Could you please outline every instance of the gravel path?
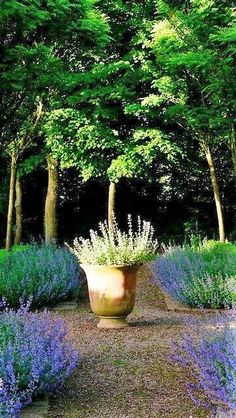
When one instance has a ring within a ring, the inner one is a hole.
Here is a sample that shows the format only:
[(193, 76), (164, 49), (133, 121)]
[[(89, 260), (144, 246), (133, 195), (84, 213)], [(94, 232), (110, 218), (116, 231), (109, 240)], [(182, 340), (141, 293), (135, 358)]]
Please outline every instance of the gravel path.
[(187, 395), (186, 384), (189, 375), (186, 371), (171, 363), (169, 359), (171, 344), (181, 338), (184, 327), (184, 318), (186, 314), (167, 311), (161, 294), (157, 287), (150, 284), (147, 271), (140, 271), (136, 305), (133, 314), (129, 316), (130, 327), (118, 331), (114, 330), (103, 331), (96, 328), (97, 320), (90, 311), (88, 302), (84, 301), (75, 312), (66, 312), (62, 314), (68, 325), (70, 340), (83, 356), (83, 360), (71, 379), (67, 383), (63, 392), (56, 395), (50, 402), (50, 411), (48, 417), (53, 418), (196, 418), (210, 418), (210, 412), (199, 408), (194, 405)]

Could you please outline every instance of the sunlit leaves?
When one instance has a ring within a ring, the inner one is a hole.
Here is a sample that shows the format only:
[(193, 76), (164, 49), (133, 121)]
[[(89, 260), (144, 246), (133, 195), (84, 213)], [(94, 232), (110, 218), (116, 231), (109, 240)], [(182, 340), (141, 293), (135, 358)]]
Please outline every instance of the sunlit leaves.
[(186, 4), (173, 6), (170, 1), (158, 0), (157, 4), (158, 10), (157, 21), (153, 26), (153, 49), (156, 56), (156, 65), (161, 77), (152, 83), (153, 92), (143, 99), (142, 105), (152, 109), (156, 106), (164, 113), (166, 121), (175, 121), (195, 136), (203, 137), (210, 133), (216, 137), (224, 136), (223, 131), (228, 130), (233, 111), (235, 100), (231, 81), (235, 75), (235, 69), (233, 61), (233, 48), (235, 13), (233, 6), (226, 2), (216, 3), (211, 0), (193, 0)]
[[(62, 93), (71, 82), (71, 73), (78, 70), (95, 61), (109, 40), (109, 27), (106, 17), (97, 9), (95, 1), (89, 0), (74, 1), (70, 0), (48, 0), (44, 2), (37, 0), (30, 1), (26, 0), (8, 0), (1, 3), (1, 22), (0, 33), (2, 46), (0, 67), (1, 71), (0, 81), (2, 90), (0, 106), (1, 122), (4, 128), (1, 134), (0, 140), (7, 140), (7, 135), (14, 135), (20, 127), (27, 114), (32, 112), (37, 96), (41, 97), (45, 105), (50, 105), (52, 95), (58, 92)], [(19, 111), (19, 107), (26, 109), (23, 116)], [(14, 129), (14, 133), (8, 132)]]
[(174, 161), (182, 152), (180, 148), (166, 135), (158, 129), (137, 129), (134, 133), (132, 138), (123, 146), (123, 152), (116, 158), (112, 162), (108, 170), (109, 178), (113, 181), (118, 181), (121, 177), (134, 178), (147, 178), (150, 169), (154, 161), (164, 155), (167, 160)]
[(109, 129), (101, 123), (88, 119), (83, 112), (70, 108), (66, 108), (53, 111), (45, 115), (45, 123), (43, 124), (42, 133), (46, 139), (46, 145), (56, 158), (60, 160), (61, 168), (68, 168), (74, 165), (79, 171), (79, 173), (83, 180), (88, 180), (89, 178), (104, 175), (108, 167), (111, 156), (119, 146), (119, 141), (114, 130)]

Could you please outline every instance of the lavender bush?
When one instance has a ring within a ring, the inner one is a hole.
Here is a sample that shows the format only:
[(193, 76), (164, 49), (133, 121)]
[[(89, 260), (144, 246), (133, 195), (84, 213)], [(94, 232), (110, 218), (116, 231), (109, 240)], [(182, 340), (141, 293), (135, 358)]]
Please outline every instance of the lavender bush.
[(35, 245), (29, 246), (23, 250), (10, 253), (0, 264), (0, 298), (6, 300), (9, 306), (14, 308), (19, 307), (21, 303), (26, 303), (30, 298), (32, 307), (38, 307), (46, 305), (52, 305), (71, 296), (74, 292), (78, 291), (80, 284), (80, 273), (78, 263), (76, 258), (67, 248), (57, 247), (53, 245)]
[(213, 405), (218, 405), (222, 411), (229, 409), (236, 412), (236, 314), (234, 310), (234, 313), (221, 315), (216, 316), (207, 321), (203, 319), (193, 320), (187, 321), (188, 332), (186, 332), (182, 343), (179, 347), (174, 346), (174, 359), (182, 366), (192, 369), (194, 375), (197, 383), (188, 385), (189, 393), (192, 399), (197, 403), (202, 403), (202, 399), (199, 395), (203, 390)]
[(66, 333), (65, 325), (62, 320), (51, 316), (48, 312), (34, 313), (29, 312), (27, 307), (22, 307), (16, 312), (12, 310), (5, 311), (0, 314), (0, 417), (9, 418), (18, 418), (23, 407), (31, 403), (33, 398), (53, 391), (60, 386), (63, 382), (73, 371), (79, 359), (77, 352), (65, 341)]
[(153, 266), (156, 282), (161, 285), (167, 293), (177, 300), (191, 307), (214, 308), (230, 308), (234, 306), (236, 302), (236, 246), (232, 244), (224, 244), (212, 241), (205, 242), (198, 247), (191, 248), (190, 246), (168, 248), (162, 256), (157, 259)]

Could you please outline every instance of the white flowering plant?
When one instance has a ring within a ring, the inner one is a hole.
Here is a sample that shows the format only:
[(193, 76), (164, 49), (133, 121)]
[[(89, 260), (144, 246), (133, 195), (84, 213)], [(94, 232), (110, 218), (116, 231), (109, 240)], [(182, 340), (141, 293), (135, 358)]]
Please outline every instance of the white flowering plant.
[(90, 239), (85, 239), (81, 237), (74, 240), (74, 246), (72, 250), (79, 260), (80, 264), (105, 265), (139, 265), (154, 260), (157, 255), (157, 242), (154, 238), (154, 229), (150, 222), (145, 221), (138, 217), (137, 222), (137, 230), (134, 231), (132, 219), (131, 215), (128, 215), (128, 232), (122, 232), (119, 228), (115, 218), (113, 220), (113, 224), (112, 229), (108, 227), (107, 222), (101, 222), (99, 225), (99, 231), (90, 230)]

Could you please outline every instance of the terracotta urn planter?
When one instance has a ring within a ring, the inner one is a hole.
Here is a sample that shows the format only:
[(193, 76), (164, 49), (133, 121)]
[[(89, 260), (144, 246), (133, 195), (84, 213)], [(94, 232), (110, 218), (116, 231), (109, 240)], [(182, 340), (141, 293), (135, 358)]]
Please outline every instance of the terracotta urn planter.
[(141, 266), (99, 265), (82, 265), (81, 266), (84, 270), (87, 277), (90, 302), (93, 313), (99, 317), (100, 321), (97, 326), (100, 328), (122, 328), (128, 326), (126, 319), (133, 309), (135, 301), (137, 274)]

